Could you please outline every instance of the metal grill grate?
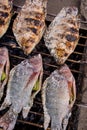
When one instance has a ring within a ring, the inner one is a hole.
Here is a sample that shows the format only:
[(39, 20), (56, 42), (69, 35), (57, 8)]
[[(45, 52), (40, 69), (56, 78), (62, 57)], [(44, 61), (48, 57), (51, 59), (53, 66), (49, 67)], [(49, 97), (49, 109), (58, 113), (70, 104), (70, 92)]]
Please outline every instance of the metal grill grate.
[[(51, 73), (51, 72), (57, 68), (57, 65), (53, 58), (50, 54), (46, 47), (45, 46), (43, 38), (42, 38), (40, 42), (29, 56), (24, 55), (23, 51), (20, 48), (16, 42), (16, 41), (13, 35), (12, 28), (12, 24), (14, 20), (15, 16), (12, 19), (11, 23), (7, 32), (0, 40), (0, 47), (2, 46), (6, 46), (8, 48), (9, 52), (11, 67), (11, 68), (20, 63), (24, 59), (36, 54), (39, 53), (42, 55), (43, 61), (44, 73), (43, 80), (45, 80)], [(30, 129), (42, 130), (43, 128), (43, 120), (44, 120), (43, 116), (43, 112), (41, 100), (41, 93), (39, 93), (36, 97), (34, 103), (34, 104), (27, 118), (25, 119), (22, 118), (21, 114), (20, 114), (15, 127), (15, 130), (28, 130), (26, 129), (32, 130)], [(84, 30), (80, 29), (80, 37), (79, 42), (75, 50), (71, 56), (67, 59), (66, 63), (70, 68), (76, 80), (77, 87), (78, 88), (79, 85), (77, 84), (81, 81), (78, 80), (78, 76), (84, 74), (78, 69), (80, 68), (80, 64), (84, 64), (83, 63), (81, 60), (83, 55), (86, 55), (82, 52), (84, 51), (84, 47), (86, 47), (85, 43), (87, 38), (87, 30)], [(68, 130), (69, 130), (73, 129), (75, 121), (76, 121), (75, 117), (74, 117), (76, 113), (75, 112), (76, 108), (77, 110), (76, 104), (73, 109), (74, 116), (73, 114), (72, 115), (72, 116), (69, 123)], [(77, 93), (78, 93), (78, 89), (77, 89)], [(46, 23), (49, 24), (49, 22)], [(51, 127), (47, 128), (50, 129), (50, 128)]]

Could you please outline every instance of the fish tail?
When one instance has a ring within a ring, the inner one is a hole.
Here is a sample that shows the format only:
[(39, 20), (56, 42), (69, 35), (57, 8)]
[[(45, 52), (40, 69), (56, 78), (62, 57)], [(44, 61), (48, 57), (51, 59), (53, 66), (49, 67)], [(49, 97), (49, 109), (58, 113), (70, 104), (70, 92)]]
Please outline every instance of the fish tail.
[(33, 2), (32, 1), (34, 2), (41, 3), (45, 10), (47, 8), (47, 4), (48, 0), (27, 0), (29, 1)]
[(27, 107), (24, 107), (22, 111), (23, 117), (24, 118), (26, 118), (27, 117), (31, 107), (29, 106), (25, 106)]
[(52, 119), (51, 122), (51, 130), (62, 130), (62, 129), (61, 123), (63, 122), (61, 122), (58, 120), (59, 121), (55, 120)]
[(18, 114), (15, 114), (11, 108), (0, 118), (0, 128), (2, 128), (4, 130), (13, 130), (14, 127), (17, 119)]
[(47, 6), (48, 0), (42, 0), (43, 2), (43, 6), (45, 13), (45, 18), (47, 14)]
[(60, 126), (61, 125), (58, 125), (53, 127), (52, 125), (51, 130), (62, 130)]
[(69, 112), (65, 117), (63, 120), (62, 126), (62, 130), (66, 130), (68, 123), (68, 121), (71, 115), (71, 112)]

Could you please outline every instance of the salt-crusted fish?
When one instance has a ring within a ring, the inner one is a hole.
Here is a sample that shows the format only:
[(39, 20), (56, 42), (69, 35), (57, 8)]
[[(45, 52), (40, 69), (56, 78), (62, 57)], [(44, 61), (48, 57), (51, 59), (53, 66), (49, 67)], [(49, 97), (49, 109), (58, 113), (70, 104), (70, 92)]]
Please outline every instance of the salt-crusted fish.
[(66, 130), (67, 124), (68, 124), (68, 120), (71, 114), (71, 108), (72, 108), (76, 98), (76, 91), (75, 80), (67, 65), (63, 65), (65, 66), (61, 66), (61, 67), (58, 71), (58, 69), (53, 72), (52, 73), (48, 78), (44, 81), (42, 89), (42, 100), (44, 112), (44, 130), (46, 130), (49, 125), (50, 119), (51, 121), (51, 130)]
[[(33, 100), (38, 92), (39, 92), (41, 88), (42, 74), (43, 73), (42, 66), (42, 59), (40, 54), (30, 59), (27, 59), (23, 61), (18, 65), (13, 68), (10, 73), (9, 79), (7, 87), (7, 92), (6, 97), (0, 109), (0, 110), (4, 109), (10, 105), (11, 105), (9, 110), (0, 118), (0, 127), (4, 128), (2, 129), (5, 130), (12, 130), (14, 127), (17, 119), (18, 113), (22, 110), (24, 119), (27, 115), (29, 111), (33, 104)], [(39, 89), (35, 89), (36, 86)]]
[(80, 25), (78, 21), (78, 9), (75, 7), (67, 7), (63, 8), (60, 12), (55, 18), (49, 26), (44, 36), (45, 44), (46, 46), (49, 50), (52, 56), (54, 57), (58, 64), (63, 64), (70, 55), (74, 50), (78, 42), (79, 38), (79, 29)]
[(24, 51), (24, 53), (28, 55), (35, 47), (39, 42), (42, 37), (43, 34), (45, 29), (45, 20), (47, 9), (47, 0), (26, 0), (24, 5), (21, 10), (18, 14), (16, 19), (14, 21), (13, 26), (13, 30), (14, 36), (15, 36), (18, 43), (22, 48)]
[(3, 48), (0, 48), (0, 101), (3, 95), (4, 87), (6, 85), (8, 78), (10, 65), (9, 60), (8, 51), (5, 47), (1, 47)]
[(5, 34), (9, 26), (10, 20), (11, 20), (12, 12), (11, 13), (12, 9), (12, 0), (0, 0), (0, 38)]

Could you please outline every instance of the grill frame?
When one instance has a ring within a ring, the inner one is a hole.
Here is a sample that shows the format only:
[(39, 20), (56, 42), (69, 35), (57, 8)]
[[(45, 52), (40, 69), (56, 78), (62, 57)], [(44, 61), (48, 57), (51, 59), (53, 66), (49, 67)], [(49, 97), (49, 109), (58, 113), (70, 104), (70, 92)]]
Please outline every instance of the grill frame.
[[(48, 50), (46, 49), (46, 53), (41, 50), (39, 53), (40, 47), (38, 50), (39, 45), (43, 47), (41, 48), (46, 48), (45, 45), (43, 44), (44, 42), (42, 37), (42, 39), (40, 43), (39, 43), (31, 54), (32, 55), (27, 56), (23, 54), (23, 52), (19, 46), (18, 45), (16, 41), (14, 36), (13, 35), (12, 28), (12, 24), (15, 18), (15, 16), (13, 16), (12, 20), (8, 29), (6, 33), (0, 40), (0, 47), (5, 46), (8, 48), (9, 52), (11, 67), (12, 68), (17, 64), (21, 62), (23, 60), (35, 54), (41, 53), (42, 57), (48, 57), (48, 59), (53, 59), (53, 58), (50, 54)], [(87, 47), (85, 44), (86, 43), (87, 35), (87, 30), (81, 29), (80, 30), (80, 39), (78, 44), (75, 50), (67, 60), (66, 62), (70, 68), (76, 80), (78, 80), (79, 76), (82, 78), (85, 76), (79, 69), (75, 69), (71, 66), (75, 66), (77, 65), (80, 69), (80, 65), (86, 63), (84, 62), (86, 61), (82, 62), (82, 56), (85, 55), (84, 50), (85, 47)], [(35, 111), (34, 112), (32, 108), (30, 111), (30, 113), (31, 115), (40, 116), (41, 119), (42, 117), (42, 124), (32, 122), (31, 120), (30, 122), (28, 118), (24, 120), (21, 115), (20, 113), (19, 118), (17, 121), (17, 123), (15, 129), (16, 130), (18, 126), (18, 125), (23, 124), (23, 126), (25, 125), (32, 126), (38, 129), (38, 130), (42, 130), (43, 128), (43, 109), (42, 112), (42, 113)], [(44, 70), (48, 69), (49, 67), (50, 69), (49, 73), (48, 71), (44, 71), (44, 75), (43, 80), (47, 78), (45, 77), (48, 77), (53, 70), (57, 69), (58, 67), (55, 61), (54, 62), (54, 59), (52, 64), (47, 62), (46, 60), (44, 61), (45, 58), (43, 58), (43, 65), (45, 69)], [(36, 97), (34, 103), (34, 104), (39, 105), (40, 105), (41, 109), (42, 109), (42, 106), (41, 99), (39, 99), (41, 97), (41, 93), (39, 93)], [(71, 118), (68, 126), (68, 130), (71, 130), (71, 127), (73, 130), (73, 126), (75, 122), (73, 124), (72, 122), (73, 120), (71, 116)], [(74, 106), (77, 110), (78, 102), (78, 98), (77, 101)], [(82, 51), (76, 51), (79, 49), (77, 49), (78, 47), (83, 48)], [(77, 88), (79, 87), (77, 86), (81, 87), (78, 84), (79, 81), (76, 81)], [(76, 55), (78, 60), (75, 60), (73, 59)], [(79, 21), (85, 24), (87, 24), (87, 23), (83, 21)], [(47, 14), (49, 15), (54, 17), (55, 16), (51, 14)], [(21, 53), (17, 54), (15, 53), (19, 51), (19, 52)], [(77, 90), (77, 94), (79, 92), (78, 88)], [(13, 63), (16, 61), (17, 61), (16, 64)], [(50, 130), (50, 127), (47, 129)], [(48, 24), (49, 24), (48, 20), (47, 23)], [(21, 129), (20, 126), (19, 129)], [(18, 8), (17, 6), (16, 8)], [(85, 30), (85, 34), (84, 32)], [(39, 98), (38, 97), (39, 94)], [(17, 12), (16, 13), (17, 15)], [(14, 62), (13, 61), (14, 59)], [(52, 71), (51, 70), (52, 68)]]

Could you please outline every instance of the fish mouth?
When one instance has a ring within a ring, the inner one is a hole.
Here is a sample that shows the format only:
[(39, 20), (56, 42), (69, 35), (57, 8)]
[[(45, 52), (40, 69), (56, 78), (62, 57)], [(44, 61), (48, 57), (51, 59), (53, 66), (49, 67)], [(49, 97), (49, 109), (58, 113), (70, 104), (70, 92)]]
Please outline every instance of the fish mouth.
[(78, 8), (74, 6), (73, 7), (69, 7), (65, 8), (66, 14), (71, 14), (69, 15), (77, 16), (78, 12)]

